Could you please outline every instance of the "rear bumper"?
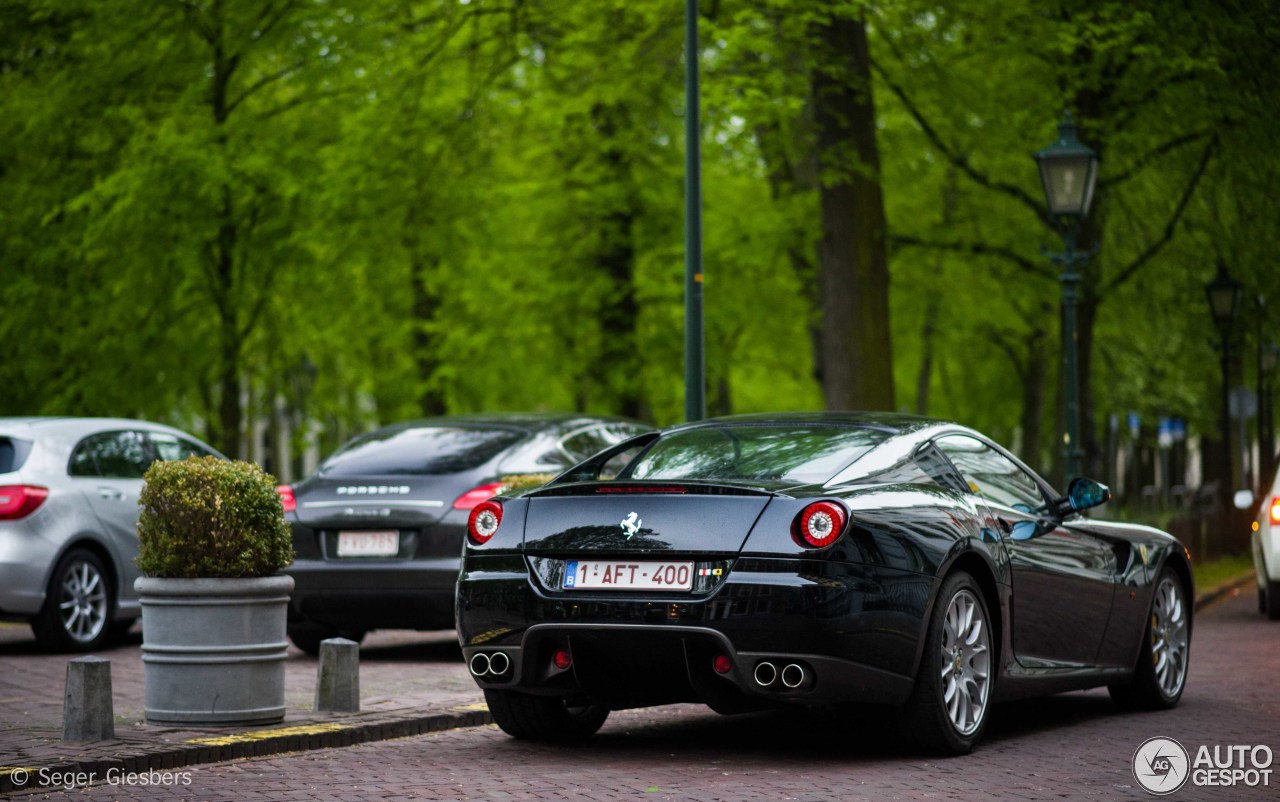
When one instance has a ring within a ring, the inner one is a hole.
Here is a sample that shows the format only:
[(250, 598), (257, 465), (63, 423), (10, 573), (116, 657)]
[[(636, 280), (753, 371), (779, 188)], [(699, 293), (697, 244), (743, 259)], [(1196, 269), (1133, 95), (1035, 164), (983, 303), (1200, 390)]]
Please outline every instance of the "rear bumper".
[(454, 627), (453, 612), (454, 585), (458, 574), (458, 560), (454, 558), (401, 561), (361, 561), (298, 560), (283, 571), (294, 578), (295, 586), (290, 598), (289, 617), (291, 622), (307, 621), (333, 629), (363, 631), (381, 628), (427, 629), (450, 629)]
[(1259, 585), (1269, 582), (1280, 582), (1280, 527), (1269, 523), (1269, 513), (1265, 510), (1258, 530), (1252, 534), (1252, 549)]
[[(551, 593), (537, 586), (509, 560), (469, 557), (458, 584), (458, 629), (467, 662), (478, 653), (504, 652), (511, 669), (476, 677), (482, 687), (557, 694), (585, 693), (615, 708), (683, 701), (700, 701), (727, 712), (775, 704), (810, 705), (846, 701), (902, 702), (912, 688), (919, 643), (934, 582), (931, 576), (872, 566), (797, 559), (740, 560), (717, 589), (699, 600), (688, 596), (625, 597), (595, 593)], [(764, 662), (778, 670), (797, 665), (805, 678), (795, 686), (757, 680), (756, 669)], [(568, 671), (556, 669), (551, 657), (557, 649), (570, 651), (574, 663)], [(712, 669), (716, 655), (728, 656), (732, 668), (723, 675)]]
[(46, 539), (38, 529), (29, 526), (26, 521), (0, 523), (0, 618), (25, 620), (38, 614), (44, 602), (46, 593), (45, 583), (58, 553), (57, 546)]

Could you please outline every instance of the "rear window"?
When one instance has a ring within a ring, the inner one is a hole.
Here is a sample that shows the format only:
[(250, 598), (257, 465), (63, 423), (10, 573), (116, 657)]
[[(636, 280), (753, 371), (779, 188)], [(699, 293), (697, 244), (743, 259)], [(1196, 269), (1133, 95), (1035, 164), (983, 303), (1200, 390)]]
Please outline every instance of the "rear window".
[(496, 428), (416, 427), (384, 429), (357, 438), (327, 460), (321, 467), (320, 473), (348, 476), (399, 475), (446, 475), (474, 469), (491, 460), (526, 437), (523, 432)]
[(7, 473), (19, 470), (25, 462), (33, 444), (29, 441), (16, 438), (0, 436), (0, 473)]
[(662, 480), (780, 480), (806, 484), (823, 483), (885, 439), (888, 435), (882, 430), (834, 425), (810, 425), (800, 426), (745, 425), (708, 427), (677, 432), (662, 437), (633, 463), (622, 478)]

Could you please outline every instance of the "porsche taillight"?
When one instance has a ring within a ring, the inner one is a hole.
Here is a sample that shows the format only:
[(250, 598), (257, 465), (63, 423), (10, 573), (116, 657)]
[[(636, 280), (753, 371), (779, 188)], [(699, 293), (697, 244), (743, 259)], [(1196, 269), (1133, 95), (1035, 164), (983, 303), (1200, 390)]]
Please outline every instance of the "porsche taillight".
[(799, 545), (810, 548), (823, 548), (835, 542), (844, 531), (849, 516), (842, 505), (832, 501), (821, 501), (810, 504), (802, 510), (793, 523), (793, 537)]
[(293, 490), (291, 486), (286, 484), (276, 486), (276, 490), (281, 500), (282, 506), (284, 512), (292, 512), (296, 510), (296, 498)]
[(468, 519), (467, 529), (469, 538), (477, 545), (482, 545), (491, 539), (497, 531), (500, 525), (503, 511), (501, 503), (497, 501), (485, 501), (476, 505), (472, 510)]
[(454, 501), (453, 508), (459, 510), (473, 510), (480, 504), (492, 498), (502, 492), (505, 486), (502, 482), (483, 484), (472, 489), (463, 494)]
[(1280, 525), (1280, 496), (1273, 497), (1269, 506), (1269, 520), (1272, 525)]
[(18, 520), (26, 517), (38, 509), (49, 495), (49, 490), (45, 487), (29, 485), (12, 485), (8, 486), (0, 486), (0, 520)]

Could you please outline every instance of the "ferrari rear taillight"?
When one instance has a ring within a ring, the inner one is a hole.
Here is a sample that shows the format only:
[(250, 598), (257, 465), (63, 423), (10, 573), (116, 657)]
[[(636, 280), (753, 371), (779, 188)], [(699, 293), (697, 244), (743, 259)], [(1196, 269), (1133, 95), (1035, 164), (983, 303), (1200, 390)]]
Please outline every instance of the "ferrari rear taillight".
[(473, 510), (480, 504), (492, 498), (500, 493), (504, 487), (504, 483), (487, 483), (474, 488), (461, 495), (453, 504), (453, 508), (459, 510)]
[(814, 548), (823, 548), (835, 542), (843, 532), (848, 517), (844, 507), (832, 501), (821, 501), (810, 504), (798, 515), (793, 524), (793, 536), (799, 545)]
[(49, 490), (44, 487), (28, 485), (12, 485), (8, 486), (0, 486), (0, 520), (18, 520), (26, 517), (40, 507), (49, 494)]
[(477, 504), (472, 510), (469, 517), (467, 527), (468, 535), (475, 544), (484, 544), (496, 534), (502, 519), (502, 505), (496, 501), (485, 501)]
[(291, 486), (286, 484), (277, 486), (276, 490), (280, 497), (284, 513), (296, 511), (296, 498)]
[(1273, 497), (1269, 506), (1269, 518), (1272, 525), (1280, 525), (1280, 496)]
[(572, 656), (567, 650), (561, 649), (555, 651), (553, 655), (553, 665), (559, 670), (567, 670), (572, 664)]

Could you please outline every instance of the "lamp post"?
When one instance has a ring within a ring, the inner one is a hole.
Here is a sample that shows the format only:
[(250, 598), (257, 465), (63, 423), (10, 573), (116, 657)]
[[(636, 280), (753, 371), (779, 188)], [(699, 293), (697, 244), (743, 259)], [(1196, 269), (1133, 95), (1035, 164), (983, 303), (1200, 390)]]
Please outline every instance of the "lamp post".
[(1230, 511), (1230, 499), (1233, 488), (1233, 464), (1231, 443), (1230, 406), (1230, 337), (1238, 309), (1242, 285), (1228, 273), (1224, 264), (1219, 262), (1217, 275), (1205, 287), (1212, 317), (1219, 331), (1221, 344), (1222, 398), (1221, 420), (1223, 443), (1223, 484), (1221, 494), (1224, 510)]
[(1076, 268), (1086, 262), (1091, 253), (1076, 252), (1076, 241), (1082, 221), (1087, 217), (1093, 198), (1099, 162), (1096, 152), (1080, 141), (1071, 115), (1068, 111), (1058, 127), (1058, 137), (1053, 143), (1033, 155), (1038, 164), (1048, 209), (1064, 241), (1064, 251), (1060, 254), (1049, 254), (1050, 259), (1061, 267), (1062, 303), (1063, 368), (1065, 396), (1064, 478), (1067, 482), (1080, 475), (1083, 452), (1080, 436), (1080, 394), (1078, 358), (1077, 314), (1081, 276)]
[(705, 382), (703, 301), (699, 99), (698, 0), (686, 0), (686, 36), (685, 47), (686, 69), (685, 99), (686, 103), (685, 130), (686, 137), (685, 252), (685, 415), (687, 421), (697, 421), (705, 417)]

